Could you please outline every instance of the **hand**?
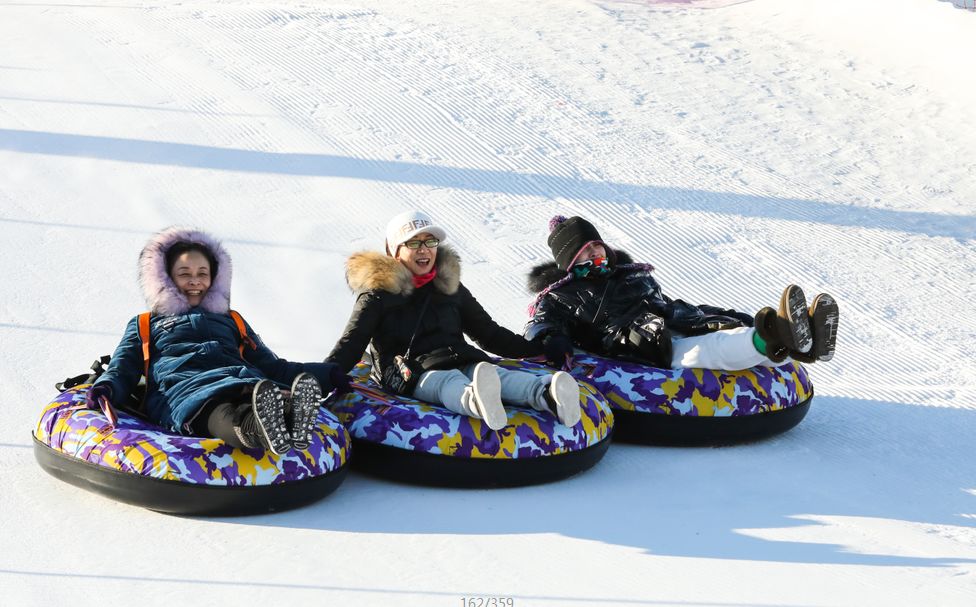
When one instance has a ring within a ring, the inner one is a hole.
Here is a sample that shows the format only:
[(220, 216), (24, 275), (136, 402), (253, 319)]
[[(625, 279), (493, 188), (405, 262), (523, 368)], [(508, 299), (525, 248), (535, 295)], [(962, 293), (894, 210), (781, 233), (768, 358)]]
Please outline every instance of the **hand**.
[(343, 373), (337, 365), (332, 365), (329, 371), (329, 382), (333, 390), (337, 396), (345, 394), (351, 391), (351, 377), (347, 374)]
[(573, 364), (574, 347), (572, 341), (569, 336), (561, 333), (553, 333), (546, 336), (543, 340), (543, 348), (547, 362), (550, 366), (567, 370), (571, 369)]
[(102, 384), (91, 387), (87, 394), (85, 404), (87, 408), (97, 410), (102, 408), (101, 403), (102, 398), (107, 399), (111, 404), (112, 396), (112, 390), (110, 385), (106, 384)]

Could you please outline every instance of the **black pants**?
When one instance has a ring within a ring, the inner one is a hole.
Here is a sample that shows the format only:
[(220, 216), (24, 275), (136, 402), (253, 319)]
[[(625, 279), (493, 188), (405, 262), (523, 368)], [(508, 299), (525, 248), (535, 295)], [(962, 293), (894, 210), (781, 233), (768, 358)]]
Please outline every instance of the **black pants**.
[(196, 417), (192, 425), (195, 434), (217, 438), (236, 448), (245, 448), (235, 430), (235, 426), (240, 426), (248, 416), (253, 416), (252, 408), (250, 403), (240, 403), (208, 401)]

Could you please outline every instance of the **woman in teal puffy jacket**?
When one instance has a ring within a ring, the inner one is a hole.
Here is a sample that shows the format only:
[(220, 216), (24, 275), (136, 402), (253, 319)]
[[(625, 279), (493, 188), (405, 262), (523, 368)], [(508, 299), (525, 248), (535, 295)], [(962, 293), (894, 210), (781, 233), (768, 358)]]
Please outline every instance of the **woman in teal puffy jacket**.
[[(217, 437), (234, 446), (244, 448), (269, 448), (280, 455), (292, 447), (305, 448), (308, 443), (323, 388), (328, 391), (345, 379), (333, 363), (295, 363), (277, 357), (243, 320), (244, 332), (239, 329), (230, 311), (231, 259), (219, 241), (208, 234), (194, 229), (173, 227), (154, 235), (142, 250), (139, 261), (140, 282), (151, 313), (149, 325), (149, 366), (144, 407), (151, 421), (181, 434)], [(89, 393), (89, 406), (98, 406), (103, 398), (113, 405), (124, 404), (144, 373), (143, 343), (136, 316), (129, 323), (105, 373), (95, 383)]]

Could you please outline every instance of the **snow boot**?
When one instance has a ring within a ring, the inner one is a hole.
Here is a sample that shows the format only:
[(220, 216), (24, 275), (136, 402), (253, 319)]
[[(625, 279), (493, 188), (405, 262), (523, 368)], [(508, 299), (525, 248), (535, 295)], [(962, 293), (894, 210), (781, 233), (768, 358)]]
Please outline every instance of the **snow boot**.
[(281, 455), (287, 452), (291, 447), (291, 443), (284, 417), (285, 401), (283, 395), (275, 384), (268, 380), (261, 380), (254, 386), (250, 415), (246, 415), (239, 425), (235, 426), (235, 432), (245, 445), (258, 443), (263, 447), (270, 450), (277, 455)]
[(775, 363), (782, 363), (790, 353), (787, 347), (783, 343), (779, 333), (776, 310), (768, 306), (761, 309), (755, 316), (755, 329), (759, 336), (765, 343), (765, 351), (761, 352), (771, 361)]
[(299, 450), (304, 450), (308, 448), (311, 442), (319, 407), (322, 401), (322, 392), (320, 384), (311, 374), (302, 372), (296, 377), (291, 387), (291, 394), (290, 403), (291, 407), (290, 427), (289, 431), (293, 447)]
[(805, 363), (811, 363), (819, 361), (827, 361), (832, 360), (836, 346), (837, 329), (839, 318), (839, 308), (833, 297), (828, 294), (819, 294), (814, 299), (808, 313), (811, 327), (813, 345), (808, 353), (791, 352), (790, 356), (797, 361)]
[(558, 419), (563, 425), (571, 427), (576, 425), (581, 419), (581, 411), (579, 385), (575, 379), (570, 374), (560, 370), (554, 374), (544, 393), (544, 398), (548, 408)]
[(784, 291), (781, 298), (777, 318), (777, 332), (780, 338), (779, 343), (783, 344), (792, 352), (805, 353), (809, 352), (813, 344), (813, 340), (805, 295), (800, 287), (790, 284)]
[(508, 417), (501, 400), (501, 383), (497, 372), (492, 364), (487, 362), (480, 362), (475, 366), (471, 383), (468, 387), (470, 402), (473, 409), (491, 430), (498, 430), (507, 425)]

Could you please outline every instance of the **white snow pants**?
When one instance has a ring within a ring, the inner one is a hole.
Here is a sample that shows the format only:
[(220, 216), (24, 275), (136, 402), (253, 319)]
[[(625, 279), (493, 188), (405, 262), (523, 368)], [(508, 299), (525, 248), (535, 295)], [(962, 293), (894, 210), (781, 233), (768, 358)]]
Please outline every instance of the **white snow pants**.
[[(459, 369), (439, 370), (427, 371), (421, 375), (413, 393), (413, 397), (429, 402), (442, 404), (451, 411), (473, 417), (481, 417), (477, 413), (473, 402), (474, 394), (470, 386), (475, 363)], [(537, 410), (544, 411), (548, 410), (544, 395), (552, 376), (540, 377), (527, 372), (506, 369), (492, 365), (498, 374), (501, 385), (501, 399), (504, 404), (527, 405)]]
[(772, 367), (786, 363), (774, 363), (756, 349), (753, 340), (755, 329), (747, 326), (733, 329), (721, 330), (697, 336), (673, 338), (672, 368), (699, 368), (734, 371), (747, 369), (756, 366), (765, 366)]

